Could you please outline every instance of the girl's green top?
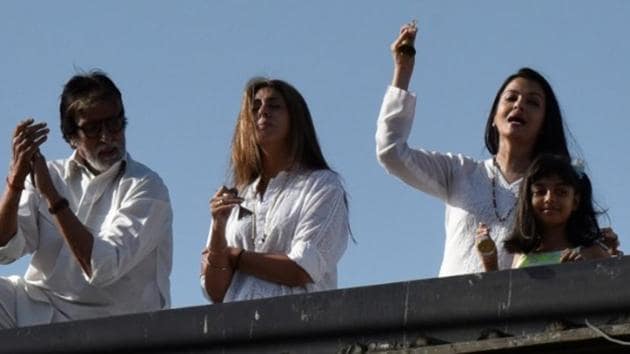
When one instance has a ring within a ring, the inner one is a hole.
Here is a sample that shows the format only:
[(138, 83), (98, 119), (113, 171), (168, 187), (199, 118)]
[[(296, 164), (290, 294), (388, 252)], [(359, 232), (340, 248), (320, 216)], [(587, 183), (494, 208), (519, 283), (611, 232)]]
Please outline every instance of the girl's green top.
[[(536, 266), (558, 264), (560, 263), (560, 260), (563, 250), (558, 251), (540, 252), (533, 252), (526, 254), (520, 254), (516, 257), (520, 257), (513, 268), (523, 268), (527, 267)], [(573, 248), (573, 250), (580, 252), (580, 247)]]

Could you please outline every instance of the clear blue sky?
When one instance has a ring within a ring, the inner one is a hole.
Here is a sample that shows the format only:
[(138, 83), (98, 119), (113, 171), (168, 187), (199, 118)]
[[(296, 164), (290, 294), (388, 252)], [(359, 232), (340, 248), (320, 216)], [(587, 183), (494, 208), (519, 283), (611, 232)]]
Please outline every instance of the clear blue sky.
[[(387, 174), (375, 161), (375, 124), (382, 97), (391, 77), (392, 63), (388, 47), (403, 23), (416, 18), (420, 27), (416, 71), (411, 86), (419, 97), (417, 117), (409, 145), (485, 158), (483, 130), (493, 97), (504, 78), (521, 66), (531, 66), (547, 76), (555, 89), (569, 127), (577, 141), (594, 183), (595, 195), (608, 214), (626, 249), (630, 244), (630, 226), (627, 175), (629, 171), (630, 80), (630, 1), (360, 1), (96, 1), (0, 1), (0, 142), (0, 165), (8, 169), (11, 133), (16, 123), (28, 115), (49, 123), (53, 131), (43, 150), (47, 158), (65, 158), (72, 152), (59, 133), (58, 98), (63, 84), (79, 69), (99, 68), (107, 72), (122, 89), (128, 117), (127, 144), (129, 153), (161, 174), (169, 188), (174, 208), (174, 268), (171, 276), (173, 307), (205, 304), (198, 281), (200, 251), (206, 240), (210, 220), (207, 199), (226, 180), (229, 145), (244, 83), (252, 76), (269, 76), (290, 81), (302, 92), (310, 106), (323, 150), (331, 165), (343, 176), (350, 198), (352, 228), (358, 244), (351, 244), (339, 267), (339, 287), (350, 287), (436, 276), (443, 252), (443, 203), (414, 190)], [(28, 259), (0, 268), (0, 275), (24, 274)]]

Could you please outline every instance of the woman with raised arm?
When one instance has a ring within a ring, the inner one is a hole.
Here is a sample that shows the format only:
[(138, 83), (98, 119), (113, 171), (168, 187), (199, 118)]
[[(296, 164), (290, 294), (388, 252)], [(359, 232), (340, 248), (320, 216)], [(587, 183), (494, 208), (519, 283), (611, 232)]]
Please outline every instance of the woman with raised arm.
[[(443, 259), (440, 270), (440, 276), (445, 276), (484, 271), (475, 249), (475, 237), (478, 224), (483, 223), (490, 229), (490, 235), (497, 245), (502, 245), (513, 223), (514, 212), (523, 175), (535, 157), (543, 153), (549, 153), (569, 157), (561, 113), (555, 94), (546, 79), (537, 72), (528, 68), (523, 68), (508, 77), (499, 88), (485, 126), (485, 144), (491, 156), (488, 160), (476, 160), (461, 154), (444, 153), (410, 148), (407, 142), (415, 115), (416, 95), (408, 90), (414, 66), (415, 52), (413, 45), (417, 32), (415, 24), (404, 25), (391, 47), (394, 63), (393, 80), (385, 95), (378, 120), (376, 138), (377, 158), (386, 170), (414, 188), (439, 198), (446, 203), (445, 221), (446, 237)], [(499, 246), (498, 253), (499, 269), (509, 268), (512, 263), (512, 255)]]
[(338, 175), (330, 169), (321, 152), (307, 104), (299, 92), (290, 84), (279, 80), (253, 79), (246, 85), (232, 143), (231, 169), (235, 188), (221, 187), (210, 201), (212, 220), (208, 242), (202, 254), (201, 284), (205, 294), (213, 302), (228, 302), (332, 289), (337, 288), (337, 264), (346, 249), (349, 232), (348, 213), (345, 191)]

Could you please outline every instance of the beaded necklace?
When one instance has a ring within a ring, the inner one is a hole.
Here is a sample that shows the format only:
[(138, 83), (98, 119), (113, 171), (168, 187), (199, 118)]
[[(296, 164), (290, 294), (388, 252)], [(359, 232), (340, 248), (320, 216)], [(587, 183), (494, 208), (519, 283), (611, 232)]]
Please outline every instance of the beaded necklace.
[(518, 198), (515, 199), (514, 203), (511, 207), (503, 217), (499, 214), (498, 209), (496, 198), (496, 175), (501, 172), (500, 168), (494, 155), (492, 160), (493, 166), (495, 170), (493, 174), (491, 179), (492, 189), (492, 201), (495, 215), (498, 220), (502, 223), (506, 221), (509, 217), (515, 208), (517, 204)]

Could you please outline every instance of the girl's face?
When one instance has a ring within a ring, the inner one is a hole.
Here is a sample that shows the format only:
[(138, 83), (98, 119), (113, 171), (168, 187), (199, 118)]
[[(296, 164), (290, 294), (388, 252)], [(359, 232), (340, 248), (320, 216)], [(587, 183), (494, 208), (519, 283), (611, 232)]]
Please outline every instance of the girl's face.
[(579, 196), (576, 192), (573, 186), (568, 184), (557, 176), (553, 175), (552, 176), (544, 177), (531, 184), (531, 202), (534, 215), (537, 220), (544, 228), (551, 227), (563, 226), (568, 220), (572, 212), (578, 208), (579, 204)]
[(536, 82), (518, 77), (511, 81), (505, 88), (501, 94), (496, 110), (494, 118), (494, 124), (498, 132), (500, 139), (507, 139), (519, 141), (529, 145), (534, 144), (544, 121), (545, 116), (546, 104), (544, 92), (541, 86)]

